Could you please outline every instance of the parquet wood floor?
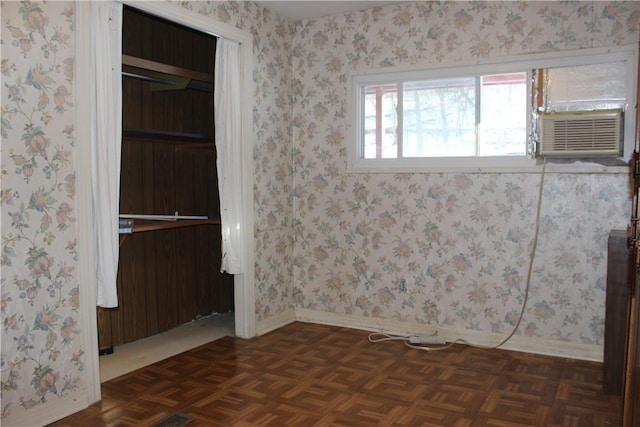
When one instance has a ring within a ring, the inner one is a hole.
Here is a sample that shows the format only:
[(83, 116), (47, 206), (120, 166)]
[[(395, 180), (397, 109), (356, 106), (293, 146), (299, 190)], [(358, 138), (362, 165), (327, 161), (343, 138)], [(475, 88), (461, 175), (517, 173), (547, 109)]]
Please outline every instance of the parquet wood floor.
[(133, 426), (150, 425), (178, 411), (195, 419), (187, 426), (368, 426), (507, 427), (528, 426), (573, 427), (619, 426), (621, 422), (621, 398), (602, 393), (602, 365), (598, 363), (526, 354), (501, 350), (484, 350), (458, 345), (447, 351), (429, 352), (413, 350), (396, 341), (371, 344), (366, 331), (297, 322), (260, 337), (249, 340), (226, 337), (106, 382), (102, 386), (103, 400), (78, 413), (59, 421), (51, 426)]

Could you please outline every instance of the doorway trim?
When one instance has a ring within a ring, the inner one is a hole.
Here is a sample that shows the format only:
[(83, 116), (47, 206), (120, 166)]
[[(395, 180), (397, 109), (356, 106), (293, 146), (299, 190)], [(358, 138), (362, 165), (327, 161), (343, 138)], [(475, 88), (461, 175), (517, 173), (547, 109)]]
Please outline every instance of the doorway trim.
[[(254, 178), (253, 173), (252, 102), (253, 43), (251, 34), (207, 16), (186, 9), (176, 4), (161, 2), (130, 1), (124, 0), (123, 4), (208, 34), (226, 38), (240, 43), (239, 51), (242, 70), (241, 122), (242, 142), (242, 158), (241, 162), (243, 199), (242, 236), (245, 248), (242, 257), (244, 274), (234, 274), (234, 300), (235, 334), (241, 338), (250, 338), (256, 335), (255, 296), (255, 267), (253, 201)], [(88, 40), (89, 25), (82, 24), (88, 20), (91, 2), (78, 2), (76, 37), (76, 71), (76, 124), (78, 141), (76, 164), (78, 180), (77, 195), (78, 229), (78, 246), (83, 249), (79, 255), (78, 267), (81, 301), (79, 317), (82, 328), (81, 337), (85, 346), (87, 362), (87, 405), (101, 399), (97, 337), (96, 272), (94, 261), (94, 243), (91, 182), (91, 162), (80, 160), (90, 158), (90, 148), (87, 143), (93, 126), (92, 119), (87, 113), (90, 109), (84, 107), (88, 99), (80, 94), (92, 90), (88, 75), (82, 71), (88, 69), (87, 59), (90, 46)]]

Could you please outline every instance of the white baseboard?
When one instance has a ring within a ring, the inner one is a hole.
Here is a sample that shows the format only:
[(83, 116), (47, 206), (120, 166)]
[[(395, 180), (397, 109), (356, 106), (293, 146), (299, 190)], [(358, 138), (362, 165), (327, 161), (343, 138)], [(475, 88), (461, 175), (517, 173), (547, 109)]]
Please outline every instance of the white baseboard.
[(81, 390), (60, 398), (49, 397), (48, 401), (30, 409), (26, 410), (21, 407), (14, 407), (11, 415), (2, 418), (1, 425), (5, 427), (44, 426), (59, 420), (77, 412), (87, 408), (89, 404), (86, 390)]
[(258, 322), (257, 321), (256, 328), (256, 334), (260, 336), (296, 321), (296, 315), (294, 309), (290, 309), (286, 311)]
[(431, 326), (417, 323), (403, 322), (398, 320), (377, 318), (318, 311), (306, 309), (295, 308), (295, 318), (298, 321), (344, 327), (369, 331), (374, 332), (379, 332), (397, 335), (409, 335), (413, 334), (428, 335), (435, 335), (436, 329)]
[[(599, 362), (603, 362), (603, 346), (582, 344), (559, 340), (555, 340), (546, 338), (530, 337), (519, 335), (514, 335), (507, 342), (500, 346), (501, 349), (536, 354)], [(508, 334), (499, 334), (488, 332), (446, 329), (438, 329), (438, 335), (444, 338), (448, 341), (452, 341), (456, 339), (463, 339), (473, 344), (485, 346), (494, 346), (499, 344), (506, 338)]]
[[(413, 322), (406, 322), (390, 319), (384, 319), (295, 308), (295, 320), (304, 322), (330, 325), (398, 335), (435, 335), (449, 342), (460, 339), (475, 345), (488, 346), (494, 346), (503, 341), (506, 335), (476, 331), (437, 328), (432, 326)], [(603, 346), (574, 343), (563, 341), (516, 335), (500, 347), (505, 350), (599, 362), (603, 362)]]

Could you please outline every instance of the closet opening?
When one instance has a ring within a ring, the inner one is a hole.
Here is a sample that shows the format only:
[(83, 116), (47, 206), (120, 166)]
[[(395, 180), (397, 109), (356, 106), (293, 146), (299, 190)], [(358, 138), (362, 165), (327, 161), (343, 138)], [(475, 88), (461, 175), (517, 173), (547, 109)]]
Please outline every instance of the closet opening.
[(220, 210), (213, 117), (213, 90), (216, 37), (124, 5), (122, 39), (122, 117), (123, 129), (120, 186), (120, 247), (117, 286), (119, 307), (111, 309), (98, 308), (98, 341), (101, 370), (109, 358), (116, 358), (120, 346), (178, 333), (181, 339), (191, 330), (201, 333), (203, 328), (211, 326), (234, 334), (234, 276), (220, 272), (221, 242)]

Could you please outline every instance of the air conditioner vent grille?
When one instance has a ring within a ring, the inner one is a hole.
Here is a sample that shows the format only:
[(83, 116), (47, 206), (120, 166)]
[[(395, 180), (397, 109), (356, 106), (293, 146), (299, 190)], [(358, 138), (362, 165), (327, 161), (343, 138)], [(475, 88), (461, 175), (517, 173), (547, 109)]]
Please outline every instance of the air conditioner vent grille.
[(582, 112), (544, 114), (542, 117), (540, 154), (547, 156), (620, 156), (621, 110), (607, 110), (605, 111)]

